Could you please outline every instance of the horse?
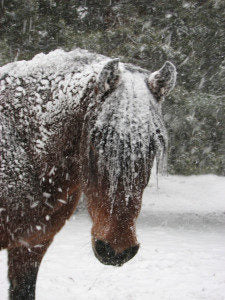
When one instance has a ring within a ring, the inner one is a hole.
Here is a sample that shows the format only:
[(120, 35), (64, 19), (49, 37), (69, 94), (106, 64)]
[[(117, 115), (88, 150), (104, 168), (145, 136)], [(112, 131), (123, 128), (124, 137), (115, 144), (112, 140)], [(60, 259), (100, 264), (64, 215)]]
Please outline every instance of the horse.
[(9, 298), (13, 300), (18, 299), (35, 300), (35, 289), (38, 271), (42, 259), (54, 237), (73, 213), (83, 192), (87, 199), (87, 207), (93, 223), (91, 234), (93, 253), (102, 264), (120, 266), (135, 256), (139, 249), (135, 225), (141, 207), (142, 195), (149, 179), (154, 158), (161, 166), (166, 159), (167, 135), (161, 111), (161, 104), (167, 94), (173, 89), (176, 79), (176, 68), (171, 62), (167, 62), (157, 71), (153, 72), (101, 55), (78, 49), (68, 52), (58, 49), (47, 54), (39, 54), (29, 61), (21, 61), (10, 63), (0, 68), (0, 152), (1, 156), (0, 177), (0, 249), (8, 249), (8, 259)]

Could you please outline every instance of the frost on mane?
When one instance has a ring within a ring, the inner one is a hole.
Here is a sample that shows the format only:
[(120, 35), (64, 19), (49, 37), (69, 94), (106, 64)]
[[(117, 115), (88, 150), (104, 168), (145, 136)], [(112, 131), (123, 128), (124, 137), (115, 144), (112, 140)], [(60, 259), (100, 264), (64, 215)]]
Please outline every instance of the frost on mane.
[[(70, 151), (72, 142), (64, 140), (64, 132), (83, 131), (84, 123), (88, 131), (85, 143), (85, 155), (89, 158), (91, 146), (98, 153), (98, 171), (103, 177), (106, 171), (109, 177), (110, 185), (109, 192), (112, 198), (120, 179), (122, 181), (128, 197), (140, 173), (144, 171), (147, 178), (150, 173), (149, 156), (156, 157), (157, 161), (165, 161), (167, 142), (167, 136), (162, 117), (160, 104), (155, 95), (158, 75), (152, 79), (150, 72), (131, 65), (125, 64), (101, 55), (94, 54), (85, 50), (77, 49), (70, 52), (59, 50), (54, 51), (46, 55), (42, 54), (37, 55), (30, 61), (14, 62), (0, 68), (0, 102), (1, 124), (1, 177), (2, 185), (0, 193), (13, 193), (19, 190), (26, 194), (33, 194), (30, 188), (33, 175), (44, 181), (42, 171), (54, 167), (58, 169), (67, 164), (65, 150)], [(112, 75), (112, 68), (116, 68), (116, 75), (112, 80), (113, 89), (104, 78)], [(54, 160), (54, 165), (44, 165), (47, 156)], [(81, 123), (77, 124), (74, 120), (80, 116), (84, 112)], [(142, 171), (138, 166), (137, 161), (141, 161)], [(160, 86), (160, 91), (165, 90), (163, 86)], [(77, 140), (72, 143), (78, 143), (81, 141)], [(87, 161), (91, 165), (91, 158)], [(41, 170), (36, 170), (39, 165)], [(152, 80), (152, 85), (148, 80)]]
[[(118, 181), (122, 181), (128, 199), (134, 191), (133, 187), (140, 176), (140, 172), (144, 173), (146, 179), (148, 180), (154, 157), (156, 156), (157, 164), (160, 164), (162, 169), (166, 161), (167, 136), (161, 114), (161, 108), (148, 89), (146, 79), (151, 72), (144, 71), (125, 64), (119, 63), (120, 77), (119, 82), (114, 92), (105, 98), (99, 109), (98, 105), (92, 106), (91, 104), (87, 111), (89, 121), (93, 117), (93, 121), (89, 123), (89, 146), (93, 146), (98, 155), (98, 167), (103, 177), (106, 171), (109, 177), (110, 185), (109, 193), (113, 198), (118, 185)], [(87, 156), (90, 149), (87, 146)], [(103, 179), (99, 178), (100, 182)]]

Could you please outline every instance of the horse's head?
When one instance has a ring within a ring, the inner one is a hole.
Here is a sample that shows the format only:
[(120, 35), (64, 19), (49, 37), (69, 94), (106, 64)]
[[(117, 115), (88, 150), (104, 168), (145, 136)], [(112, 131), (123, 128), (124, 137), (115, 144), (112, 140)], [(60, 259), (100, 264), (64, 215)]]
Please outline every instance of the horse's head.
[(130, 259), (137, 253), (139, 246), (136, 236), (135, 222), (140, 211), (143, 191), (148, 182), (154, 158), (159, 159), (165, 151), (167, 143), (167, 137), (161, 114), (160, 104), (162, 100), (174, 86), (176, 78), (176, 71), (174, 66), (167, 61), (160, 70), (153, 73), (129, 65), (121, 64), (116, 60), (112, 60), (105, 65), (99, 75), (97, 82), (96, 102), (92, 104), (86, 115), (87, 128), (83, 138), (83, 146), (82, 150), (83, 160), (83, 169), (84, 191), (88, 199), (88, 209), (93, 221), (92, 234), (92, 242), (95, 255), (103, 264), (121, 265)]

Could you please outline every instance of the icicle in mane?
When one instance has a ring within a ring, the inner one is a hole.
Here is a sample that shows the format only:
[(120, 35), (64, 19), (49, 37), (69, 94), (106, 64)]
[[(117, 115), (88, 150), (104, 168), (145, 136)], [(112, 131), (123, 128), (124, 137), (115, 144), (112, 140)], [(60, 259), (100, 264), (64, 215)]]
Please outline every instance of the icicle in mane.
[[(109, 186), (108, 194), (112, 202), (111, 210), (112, 212), (115, 193), (119, 184), (122, 184), (127, 198), (136, 190), (136, 185), (146, 186), (149, 178), (152, 165), (155, 156), (157, 162), (158, 168), (163, 169), (166, 165), (167, 133), (163, 121), (161, 113), (161, 104), (162, 96), (158, 97), (154, 93), (154, 86), (150, 91), (150, 83), (154, 83), (154, 76), (149, 83), (148, 79), (151, 73), (145, 70), (134, 67), (130, 65), (118, 64), (114, 61), (115, 69), (115, 75), (117, 78), (117, 82), (110, 91), (106, 92), (107, 96), (100, 94), (95, 105), (90, 105), (87, 112), (87, 118), (90, 118), (89, 123), (88, 145), (86, 155), (90, 156), (90, 148), (91, 146), (97, 154), (98, 162), (99, 181), (108, 176)], [(174, 68), (171, 63), (167, 63), (167, 67)], [(162, 72), (163, 68), (158, 72)]]

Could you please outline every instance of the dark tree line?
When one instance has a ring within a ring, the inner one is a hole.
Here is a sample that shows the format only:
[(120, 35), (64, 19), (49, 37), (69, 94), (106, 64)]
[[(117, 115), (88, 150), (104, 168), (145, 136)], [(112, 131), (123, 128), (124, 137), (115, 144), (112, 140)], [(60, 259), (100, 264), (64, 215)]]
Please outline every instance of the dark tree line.
[(171, 60), (178, 68), (178, 83), (174, 92), (164, 104), (165, 119), (170, 132), (169, 169), (170, 173), (189, 174), (213, 172), (217, 174), (225, 174), (225, 122), (224, 118), (225, 108), (224, 99), (225, 89), (224, 85), (225, 65), (225, 37), (224, 32), (225, 4), (223, 0), (170, 0), (166, 1), (154, 0), (82, 0), (78, 1), (72, 0), (0, 0), (0, 65), (12, 61), (20, 59), (29, 59), (39, 52), (48, 52), (58, 47), (69, 50), (75, 47), (85, 48), (112, 57), (121, 57), (122, 61), (134, 63), (142, 67), (152, 70), (159, 68), (165, 60)]

